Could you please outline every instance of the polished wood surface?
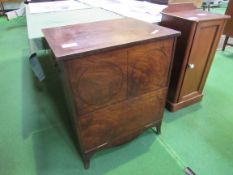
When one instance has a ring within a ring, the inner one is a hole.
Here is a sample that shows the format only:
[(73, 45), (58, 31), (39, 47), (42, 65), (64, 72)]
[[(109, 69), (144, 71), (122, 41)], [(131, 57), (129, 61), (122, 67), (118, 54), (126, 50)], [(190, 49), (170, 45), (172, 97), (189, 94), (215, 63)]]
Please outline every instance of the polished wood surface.
[(233, 0), (229, 0), (229, 1), (225, 14), (231, 16), (231, 19), (228, 20), (224, 29), (223, 34), (227, 36), (226, 37), (223, 45), (223, 52), (225, 49), (226, 45), (228, 45), (233, 46), (233, 44), (228, 43), (229, 38), (232, 37), (233, 37)]
[(167, 27), (177, 30), (181, 31), (182, 34), (180, 38), (178, 38), (175, 54), (172, 72), (171, 81), (169, 87), (167, 102), (167, 108), (171, 111), (175, 111), (177, 110), (195, 103), (202, 99), (202, 93), (207, 76), (222, 32), (227, 19), (230, 16), (214, 14), (198, 10), (193, 7), (191, 10), (191, 5), (185, 4), (183, 12), (180, 7), (177, 11), (175, 5), (167, 9), (162, 13), (163, 17), (162, 18), (161, 25)]
[(233, 37), (233, 0), (229, 0), (229, 1), (225, 14), (231, 16), (231, 19), (228, 20), (224, 29), (223, 35), (224, 34), (228, 36)]
[[(214, 20), (213, 21), (220, 19), (220, 20), (224, 18), (229, 18), (229, 16), (212, 13), (205, 11), (204, 11), (197, 9), (192, 5), (188, 3), (187, 3), (185, 7), (185, 10), (182, 10), (182, 6), (178, 4), (171, 5), (166, 9), (162, 12), (165, 15), (171, 15), (175, 18), (177, 18), (194, 22), (201, 22)], [(177, 7), (174, 10), (173, 6)], [(173, 9), (171, 10), (169, 10), (169, 7)]]
[(167, 89), (166, 88), (154, 91), (135, 98), (130, 98), (129, 100), (125, 100), (120, 103), (116, 103), (115, 105), (110, 105), (103, 108), (94, 112), (88, 113), (80, 117), (81, 136), (83, 140), (83, 146), (87, 152), (97, 149), (110, 143), (122, 137), (138, 131), (153, 125), (156, 123), (161, 122), (161, 117), (163, 112), (163, 108), (165, 103)]
[(196, 8), (193, 3), (176, 3), (178, 4), (173, 4), (168, 6), (168, 8), (166, 8), (161, 12), (166, 13), (171, 13), (175, 12), (184, 11), (195, 10)]
[[(132, 19), (123, 19), (94, 23), (86, 24), (69, 27), (69, 33), (74, 33), (74, 37), (72, 35), (66, 36), (68, 27), (49, 29), (44, 30), (45, 37), (51, 48), (55, 56), (61, 71), (61, 75), (67, 98), (67, 102), (71, 112), (72, 122), (76, 132), (80, 153), (84, 163), (85, 168), (89, 167), (90, 158), (96, 151), (125, 143), (131, 140), (148, 128), (152, 127), (156, 127), (158, 134), (160, 131), (164, 107), (165, 105), (171, 67), (176, 38), (181, 33), (160, 26), (143, 23)], [(84, 44), (79, 46), (84, 53), (89, 52), (88, 54), (84, 54), (77, 48), (71, 51), (64, 51), (66, 56), (62, 56), (61, 49), (56, 48), (63, 42), (62, 37), (66, 43), (69, 38), (71, 42), (77, 41)], [(124, 30), (112, 30), (116, 24), (124, 24)], [(93, 45), (89, 37), (88, 32), (93, 38), (93, 43), (99, 43), (100, 45)], [(85, 35), (81, 32), (79, 36), (80, 29), (85, 29)], [(109, 50), (104, 47), (115, 46)], [(93, 31), (96, 32), (94, 38)], [(120, 42), (122, 45), (115, 44)]]
[(78, 106), (80, 116), (81, 115), (93, 111), (102, 107), (108, 105), (122, 101), (126, 100), (127, 86), (127, 81), (126, 83), (127, 75), (127, 52), (119, 51), (115, 51), (104, 53), (100, 55), (93, 55), (80, 59), (73, 59), (66, 63), (69, 73), (71, 84), (73, 89), (76, 102)]
[(136, 46), (128, 50), (128, 91), (128, 97), (134, 97), (149, 92), (154, 91), (167, 86), (168, 82), (168, 76), (170, 65), (167, 63), (171, 63), (173, 44), (173, 39), (166, 39), (168, 40), (159, 41)]
[[(63, 59), (67, 59), (96, 53), (101, 51), (105, 51), (116, 48), (121, 47), (132, 46), (141, 43), (146, 40), (147, 41), (154, 41), (157, 37), (162, 38), (167, 38), (174, 35), (174, 30), (161, 27), (157, 25), (151, 24), (146, 23), (138, 20), (134, 20), (129, 18), (125, 18), (125, 20), (118, 19), (84, 24), (71, 25), (67, 26), (48, 29), (44, 29), (43, 32), (47, 40), (55, 55), (57, 60)], [(70, 44), (74, 46), (69, 47)]]

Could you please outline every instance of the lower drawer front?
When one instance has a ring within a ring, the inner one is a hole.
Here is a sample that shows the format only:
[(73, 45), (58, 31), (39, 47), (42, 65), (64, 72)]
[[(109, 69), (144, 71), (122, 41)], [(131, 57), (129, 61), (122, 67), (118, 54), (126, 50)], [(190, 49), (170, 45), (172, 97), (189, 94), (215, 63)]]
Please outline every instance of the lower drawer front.
[(105, 145), (109, 143), (115, 139), (124, 136), (133, 131), (142, 129), (146, 126), (152, 123), (158, 122), (162, 120), (163, 110), (165, 102), (167, 88), (165, 88), (160, 90), (148, 93), (139, 97), (128, 100), (123, 101), (119, 103), (103, 108), (91, 113), (89, 113), (80, 117), (80, 126), (79, 130), (81, 137), (83, 145), (85, 151), (89, 151), (95, 149), (100, 146), (104, 144)]

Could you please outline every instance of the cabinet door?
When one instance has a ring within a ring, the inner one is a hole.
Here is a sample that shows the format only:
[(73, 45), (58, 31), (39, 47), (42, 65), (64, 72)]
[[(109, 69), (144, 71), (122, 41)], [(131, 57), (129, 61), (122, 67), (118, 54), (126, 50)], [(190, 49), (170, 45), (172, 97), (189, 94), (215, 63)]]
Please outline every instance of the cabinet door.
[(180, 93), (180, 97), (179, 101), (182, 101), (191, 98), (196, 95), (201, 94), (210, 66), (211, 63), (215, 52), (222, 29), (223, 21), (215, 21), (211, 22), (205, 22), (198, 24), (194, 38), (193, 44), (189, 59), (187, 65), (181, 91)]
[(127, 88), (126, 86), (127, 82), (126, 78), (127, 72), (127, 53), (124, 49), (119, 51), (115, 51), (93, 55), (94, 56), (89, 56), (78, 59), (69, 60), (66, 65), (67, 65), (68, 75), (75, 101), (76, 106), (80, 115), (87, 113), (106, 106), (119, 101), (125, 100), (128, 97), (126, 96)]
[(174, 39), (170, 39), (168, 40), (158, 41), (130, 48), (128, 52), (128, 97), (133, 97), (159, 89), (167, 86), (168, 80), (168, 76), (171, 62), (173, 45)]

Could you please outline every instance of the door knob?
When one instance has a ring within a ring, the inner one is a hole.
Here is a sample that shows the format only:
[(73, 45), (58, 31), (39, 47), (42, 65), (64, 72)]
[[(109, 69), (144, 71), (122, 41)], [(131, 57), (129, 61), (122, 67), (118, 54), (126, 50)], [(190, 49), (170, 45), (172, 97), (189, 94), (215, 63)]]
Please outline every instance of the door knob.
[(188, 68), (190, 69), (194, 69), (195, 68), (195, 64), (188, 64)]

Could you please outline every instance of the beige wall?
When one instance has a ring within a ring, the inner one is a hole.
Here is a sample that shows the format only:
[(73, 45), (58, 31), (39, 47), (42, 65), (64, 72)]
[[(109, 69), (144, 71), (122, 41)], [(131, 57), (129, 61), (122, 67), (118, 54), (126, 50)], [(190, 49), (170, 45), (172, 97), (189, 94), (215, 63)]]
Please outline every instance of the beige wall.
[(169, 0), (169, 3), (179, 3), (188, 2), (192, 2), (195, 6), (199, 8), (200, 7), (201, 7), (203, 0)]
[[(21, 3), (25, 2), (22, 0), (0, 0), (0, 2), (3, 2), (5, 10), (6, 9), (16, 9), (20, 7)], [(9, 2), (6, 2), (7, 1)]]

